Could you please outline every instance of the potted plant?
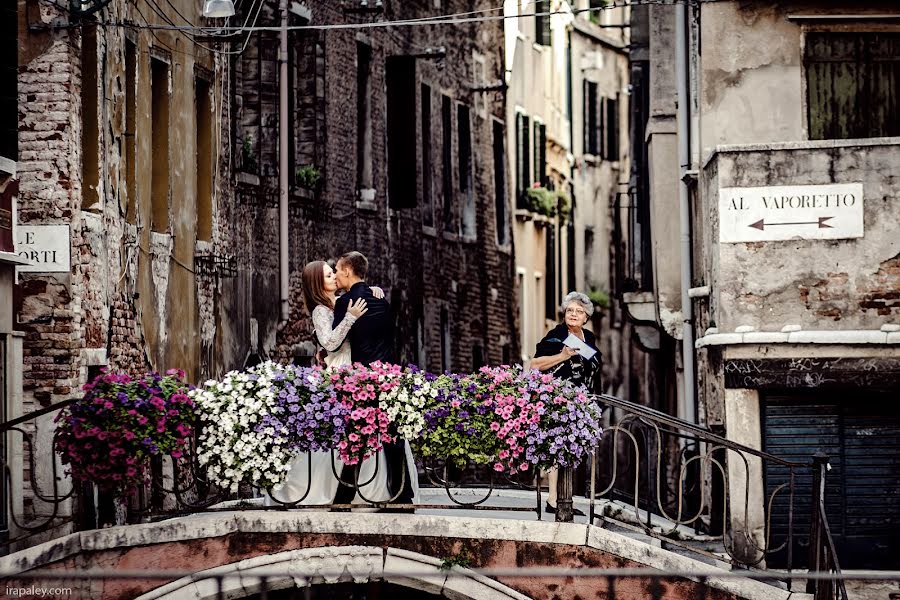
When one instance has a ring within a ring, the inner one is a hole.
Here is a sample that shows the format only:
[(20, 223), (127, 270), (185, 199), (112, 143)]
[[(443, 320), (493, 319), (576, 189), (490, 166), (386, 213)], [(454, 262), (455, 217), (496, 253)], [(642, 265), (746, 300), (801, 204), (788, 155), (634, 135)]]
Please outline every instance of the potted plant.
[(241, 169), (244, 172), (252, 174), (257, 174), (258, 170), (258, 166), (255, 154), (252, 135), (248, 133), (244, 139), (242, 144), (241, 153), (242, 160)]
[(295, 184), (301, 188), (313, 191), (316, 191), (320, 183), (322, 175), (320, 170), (313, 165), (304, 165), (298, 168), (295, 174)]
[(537, 214), (550, 218), (555, 217), (556, 207), (556, 196), (554, 192), (542, 186), (538, 183), (536, 183), (525, 191), (528, 210)]
[(133, 494), (148, 481), (150, 457), (168, 454), (178, 459), (186, 448), (193, 431), (195, 408), (183, 370), (170, 370), (163, 376), (152, 372), (134, 379), (128, 375), (104, 372), (83, 387), (86, 395), (61, 411), (56, 418), (57, 432), (54, 444), (74, 482), (93, 482), (102, 490), (125, 496)]

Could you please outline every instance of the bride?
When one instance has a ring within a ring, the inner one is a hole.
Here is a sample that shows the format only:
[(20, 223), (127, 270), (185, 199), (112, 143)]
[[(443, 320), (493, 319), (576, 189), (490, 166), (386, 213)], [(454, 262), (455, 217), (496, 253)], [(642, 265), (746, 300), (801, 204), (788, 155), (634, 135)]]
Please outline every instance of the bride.
[[(328, 352), (324, 362), (329, 370), (351, 363), (351, 350), (347, 335), (356, 320), (367, 312), (366, 301), (361, 298), (349, 305), (346, 316), (336, 328), (332, 327), (337, 288), (334, 270), (325, 261), (314, 261), (305, 266), (302, 273), (302, 286), (305, 304), (310, 312), (319, 344)], [(301, 454), (294, 460), (283, 487), (271, 494), (273, 498), (284, 503), (296, 502), (300, 505), (318, 505), (333, 503), (339, 483), (334, 473), (341, 473), (343, 465), (336, 452), (311, 452)], [(357, 481), (362, 484), (352, 503), (383, 502), (390, 500), (386, 463), (383, 450), (376, 455), (362, 462)], [(383, 297), (383, 290), (373, 286), (372, 291), (376, 297)], [(267, 505), (278, 504), (267, 498)]]

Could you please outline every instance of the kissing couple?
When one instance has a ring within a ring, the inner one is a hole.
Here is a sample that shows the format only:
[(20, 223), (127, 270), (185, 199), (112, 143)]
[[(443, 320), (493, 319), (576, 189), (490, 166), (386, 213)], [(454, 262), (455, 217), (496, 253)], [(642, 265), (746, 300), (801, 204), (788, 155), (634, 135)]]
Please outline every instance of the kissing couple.
[[(377, 361), (388, 363), (396, 362), (391, 308), (380, 288), (367, 285), (368, 260), (361, 252), (351, 251), (341, 256), (333, 269), (326, 261), (313, 261), (305, 266), (302, 273), (302, 287), (305, 304), (311, 314), (318, 346), (327, 352), (324, 361), (327, 369), (358, 363), (368, 366)], [(339, 504), (376, 502), (413, 503), (418, 501), (418, 486), (417, 473), (411, 452), (405, 440), (396, 437), (394, 442), (385, 444), (381, 451), (356, 466), (344, 465), (334, 452), (313, 452), (296, 457), (283, 487), (271, 495), (282, 502), (297, 502), (301, 505)], [(358, 482), (358, 488), (343, 484)], [(340, 481), (334, 476), (340, 473)]]

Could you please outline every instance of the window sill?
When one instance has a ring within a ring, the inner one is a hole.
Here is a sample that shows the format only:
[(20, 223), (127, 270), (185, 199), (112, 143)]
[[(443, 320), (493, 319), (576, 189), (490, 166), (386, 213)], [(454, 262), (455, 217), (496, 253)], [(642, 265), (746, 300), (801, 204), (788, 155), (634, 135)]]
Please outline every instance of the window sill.
[(459, 237), (458, 234), (452, 232), (444, 231), (442, 234), (443, 239), (447, 241), (455, 242), (459, 241)]
[(422, 225), (422, 231), (423, 235), (434, 238), (438, 236), (436, 230), (433, 226)]
[(472, 244), (477, 243), (478, 239), (477, 235), (464, 235), (460, 236), (461, 241), (466, 244)]
[(248, 172), (238, 171), (236, 174), (236, 179), (238, 184), (241, 184), (253, 186), (260, 186), (260, 180), (259, 176)]
[(508, 243), (506, 244), (497, 244), (497, 250), (501, 253), (508, 255), (512, 255), (512, 244)]
[(315, 191), (310, 189), (297, 187), (293, 189), (292, 194), (295, 198), (311, 201), (315, 199)]
[(371, 201), (367, 200), (357, 200), (355, 204), (357, 209), (358, 210), (364, 212), (370, 212), (372, 213), (377, 212), (377, 204)]

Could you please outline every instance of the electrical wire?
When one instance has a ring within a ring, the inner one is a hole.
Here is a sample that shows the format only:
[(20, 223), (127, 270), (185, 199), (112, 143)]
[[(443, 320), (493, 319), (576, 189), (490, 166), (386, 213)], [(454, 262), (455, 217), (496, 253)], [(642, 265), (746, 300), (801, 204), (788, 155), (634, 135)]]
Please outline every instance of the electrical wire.
[[(523, 14), (466, 16), (478, 13), (495, 12), (502, 9), (490, 9), (430, 17), (389, 21), (377, 21), (365, 23), (342, 23), (293, 25), (284, 28), (289, 31), (313, 31), (349, 30), (446, 25), (485, 22), (542, 16), (565, 15), (575, 15), (629, 7), (655, 5), (668, 6), (693, 4), (697, 0), (640, 0), (636, 2), (617, 1), (603, 6), (565, 11), (555, 10)], [(138, 27), (144, 29), (186, 31), (197, 31), (213, 37), (218, 32), (268, 31), (277, 32), (284, 30), (281, 26), (215, 27), (188, 25), (152, 25), (148, 24)], [(102, 23), (105, 26), (136, 27), (133, 23), (119, 21)]]

